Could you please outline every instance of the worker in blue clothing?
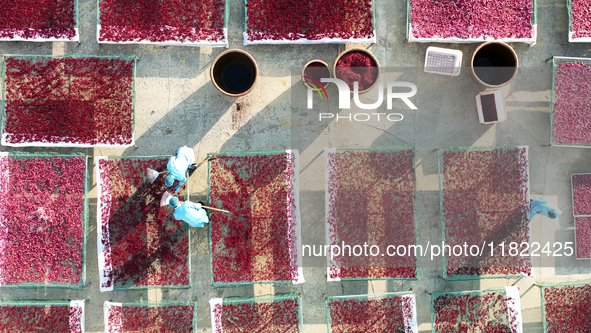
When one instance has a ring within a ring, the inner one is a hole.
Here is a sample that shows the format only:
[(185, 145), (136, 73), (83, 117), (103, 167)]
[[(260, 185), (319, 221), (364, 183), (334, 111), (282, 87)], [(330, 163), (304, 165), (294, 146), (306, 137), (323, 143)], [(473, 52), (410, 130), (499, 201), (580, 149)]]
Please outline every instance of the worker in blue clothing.
[(192, 227), (203, 227), (209, 220), (206, 211), (202, 207), (201, 203), (194, 203), (189, 201), (185, 201), (179, 204), (179, 199), (174, 196), (169, 199), (169, 205), (175, 209), (174, 214), (174, 219), (184, 221)]
[(177, 152), (175, 156), (170, 157), (167, 165), (167, 169), (169, 173), (165, 180), (165, 185), (168, 187), (172, 186), (175, 180), (179, 180), (179, 184), (174, 190), (174, 191), (178, 190), (178, 187), (183, 185), (187, 181), (186, 173), (188, 169), (190, 170), (196, 168), (195, 162), (195, 158), (193, 149), (183, 146), (177, 150)]
[(531, 201), (530, 220), (537, 214), (543, 215), (548, 217), (554, 219), (558, 218), (562, 213), (560, 209), (554, 204), (542, 198), (536, 199)]

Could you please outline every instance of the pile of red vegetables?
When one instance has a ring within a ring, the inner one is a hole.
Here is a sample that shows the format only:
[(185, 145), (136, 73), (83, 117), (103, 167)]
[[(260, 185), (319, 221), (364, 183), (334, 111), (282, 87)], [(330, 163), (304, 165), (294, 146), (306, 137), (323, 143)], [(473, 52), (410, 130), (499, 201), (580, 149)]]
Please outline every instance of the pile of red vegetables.
[(30, 155), (10, 155), (0, 158), (0, 250), (0, 284), (5, 285), (16, 285), (25, 283), (76, 285), (81, 284), (85, 242), (84, 235), (84, 219), (85, 175), (86, 161), (84, 157), (63, 155), (43, 157)]
[(248, 39), (252, 41), (268, 40), (269, 41), (306, 39), (311, 41), (325, 39), (366, 39), (374, 37), (373, 14), (373, 0), (351, 0), (347, 1), (333, 0), (312, 0), (308, 2), (304, 2), (293, 0), (247, 0), (246, 5), (246, 34)]
[(556, 333), (591, 332), (591, 285), (585, 284), (586, 285), (573, 286), (547, 287), (543, 289), (543, 296), (545, 331)]
[(131, 303), (123, 303), (122, 306), (112, 306), (108, 307), (108, 333), (131, 332), (195, 332), (193, 328), (195, 327), (194, 318), (196, 309), (194, 305), (176, 303), (160, 305), (152, 303), (151, 304)]
[(169, 0), (141, 0), (137, 1), (117, 0), (99, 0), (99, 17), (100, 27), (98, 39), (104, 42), (179, 42), (193, 43), (206, 42), (216, 42), (224, 40), (225, 13), (225, 0), (191, 0), (187, 1)]
[(365, 52), (357, 51), (352, 51), (343, 55), (337, 62), (335, 68), (335, 77), (342, 80), (348, 84), (350, 90), (353, 91), (354, 87), (354, 82), (358, 82), (358, 88), (360, 92), (369, 88), (378, 80), (379, 70), (374, 59)]
[(262, 301), (254, 299), (246, 299), (242, 300), (234, 299), (230, 302), (224, 301), (222, 306), (218, 304), (214, 310), (214, 326), (211, 330), (215, 333), (239, 333), (246, 332), (269, 333), (279, 332), (286, 333), (298, 333), (301, 331), (300, 316), (300, 305), (296, 297), (286, 298), (282, 297), (276, 300), (272, 300)]
[(133, 76), (134, 60), (121, 58), (78, 58), (22, 57), (6, 57), (6, 122), (4, 131), (7, 135), (6, 141), (11, 144), (42, 143), (48, 144), (127, 145), (132, 144), (133, 128)]
[[(346, 244), (351, 246), (376, 245), (384, 253), (389, 245), (406, 247), (415, 244), (415, 187), (414, 154), (413, 149), (402, 150), (367, 151), (361, 150), (339, 150), (335, 153), (328, 153), (328, 191), (329, 209), (327, 220), (329, 230), (327, 243), (334, 245)], [(331, 278), (415, 278), (417, 274), (417, 262), (414, 253), (402, 256), (374, 256), (370, 254), (359, 256), (345, 254), (334, 257), (334, 265), (341, 268), (331, 270)]]
[(10, 39), (15, 38), (32, 39), (58, 39), (73, 40), (76, 35), (76, 29), (77, 25), (76, 18), (76, 0), (47, 1), (29, 0), (21, 0), (17, 1), (0, 1), (0, 38), (6, 38)]
[(219, 155), (210, 162), (210, 199), (213, 206), (229, 210), (230, 214), (212, 211), (210, 218), (212, 222), (210, 226), (213, 276), (214, 283), (246, 283), (256, 281), (292, 281), (297, 269), (295, 262), (295, 237), (290, 218), (291, 210), (291, 190), (288, 185), (293, 171), (288, 160), (288, 153), (264, 153), (248, 155)]
[(562, 63), (555, 68), (554, 91), (553, 119), (552, 130), (552, 143), (561, 144), (587, 144), (591, 143), (591, 102), (587, 95), (581, 92), (591, 90), (591, 66), (581, 63)]
[(453, 38), (466, 39), (489, 38), (499, 39), (532, 38), (534, 29), (532, 21), (534, 13), (534, 0), (504, 0), (494, 1), (464, 0), (460, 1), (454, 0), (410, 0), (411, 12), (410, 11), (411, 33), (414, 38)]
[(508, 299), (503, 292), (497, 292), (491, 291), (489, 292), (453, 294), (438, 294), (432, 302), (433, 332), (462, 332), (475, 331), (491, 333), (517, 333), (518, 322), (511, 319), (516, 316), (515, 310), (507, 307)]
[(32, 304), (28, 305), (0, 305), (0, 332), (41, 332), (64, 333), (82, 333), (82, 307), (77, 306), (63, 305)]
[[(150, 168), (160, 171), (165, 170), (168, 158), (162, 158), (125, 158), (101, 159), (98, 166), (100, 174), (99, 184), (101, 188), (100, 207), (101, 226), (103, 239), (100, 240), (105, 248), (105, 273), (107, 281), (102, 287), (126, 288), (136, 286), (187, 286), (189, 282), (189, 259), (188, 226), (185, 222), (174, 220), (173, 209), (168, 206), (160, 207), (160, 198), (169, 188), (165, 186), (163, 176), (158, 177), (152, 185), (147, 178), (145, 169)], [(182, 201), (185, 191), (184, 184), (176, 194)]]
[[(443, 150), (440, 162), (442, 168), (441, 183), (442, 207), (442, 223), (445, 244), (452, 246), (471, 246), (486, 247), (481, 255), (474, 256), (464, 253), (458, 256), (446, 252), (444, 272), (448, 277), (495, 275), (531, 275), (531, 261), (529, 257), (508, 255), (509, 244), (513, 242), (520, 244), (529, 240), (528, 231), (529, 212), (528, 167), (527, 148), (513, 148), (473, 149), (457, 149)], [(498, 245), (504, 242), (506, 246), (504, 255)], [(493, 252), (491, 257), (490, 245), (493, 241)]]
[(591, 10), (591, 4), (586, 0), (571, 0), (570, 2), (571, 8), (570, 12), (571, 24), (570, 30), (572, 31), (572, 38), (587, 38), (591, 37), (591, 18), (589, 14)]
[(326, 304), (330, 319), (329, 324), (329, 333), (378, 332), (407, 332), (405, 325), (405, 317), (409, 322), (413, 315), (413, 306), (414, 302), (405, 302), (402, 297), (387, 297), (389, 298), (371, 299), (349, 299), (329, 298)]

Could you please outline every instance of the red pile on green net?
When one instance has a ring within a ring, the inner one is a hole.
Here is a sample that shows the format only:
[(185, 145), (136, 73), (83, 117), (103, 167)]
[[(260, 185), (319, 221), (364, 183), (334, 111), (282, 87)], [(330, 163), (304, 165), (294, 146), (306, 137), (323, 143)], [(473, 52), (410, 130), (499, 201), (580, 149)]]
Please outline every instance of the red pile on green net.
[[(189, 227), (185, 222), (174, 220), (173, 209), (167, 205), (160, 208), (160, 200), (163, 194), (170, 189), (164, 183), (165, 175), (159, 176), (153, 183), (149, 182), (146, 171), (148, 167), (158, 171), (166, 170), (168, 157), (129, 157), (117, 158), (97, 157), (96, 163), (98, 190), (98, 214), (97, 218), (98, 228), (100, 287), (102, 291), (133, 288), (162, 287), (186, 287), (190, 286), (189, 257)], [(186, 191), (185, 184), (175, 193), (182, 201)]]

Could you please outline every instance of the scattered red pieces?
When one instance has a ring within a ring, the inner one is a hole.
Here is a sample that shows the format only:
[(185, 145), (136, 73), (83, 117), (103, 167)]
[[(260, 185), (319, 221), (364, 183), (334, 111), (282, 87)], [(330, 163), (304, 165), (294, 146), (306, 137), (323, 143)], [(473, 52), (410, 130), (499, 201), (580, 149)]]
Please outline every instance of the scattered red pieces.
[[(327, 153), (328, 192), (326, 194), (329, 210), (327, 214), (328, 233), (327, 244), (342, 246), (342, 242), (352, 248), (357, 245), (363, 247), (365, 243), (377, 246), (381, 254), (385, 254), (389, 246), (401, 246), (407, 248), (411, 245), (415, 245), (415, 187), (414, 154), (413, 149), (401, 150), (368, 151), (360, 150), (339, 150)], [(360, 278), (417, 278), (417, 261), (414, 253), (402, 256), (374, 255), (368, 252), (359, 256), (347, 253), (335, 256), (331, 263), (329, 278), (353, 279)]]
[(85, 205), (85, 158), (79, 155), (64, 155), (43, 157), (32, 155), (11, 154), (0, 158), (0, 225), (0, 285), (36, 284), (53, 284), (76, 287), (82, 287), (82, 278), (85, 241), (84, 237)]
[(517, 329), (518, 323), (511, 319), (516, 316), (515, 310), (507, 307), (507, 301), (510, 300), (503, 291), (483, 291), (481, 292), (468, 292), (455, 294), (449, 293), (434, 293), (432, 297), (432, 308), (433, 332), (460, 332), (477, 331), (491, 333), (517, 333)]
[(150, 303), (146, 304), (138, 303), (124, 303), (120, 306), (115, 306), (111, 302), (108, 308), (108, 326), (109, 332), (195, 332), (196, 322), (194, 322), (196, 309), (195, 304), (181, 303)]
[(292, 215), (294, 204), (290, 184), (293, 171), (288, 152), (266, 152), (257, 154), (217, 155), (215, 159), (210, 161), (209, 179), (211, 204), (215, 207), (230, 210), (230, 214), (212, 211), (210, 224), (213, 278), (214, 284), (224, 284), (281, 281), (295, 281), (298, 269), (296, 261), (295, 232), (293, 225)]
[(0, 332), (41, 332), (64, 333), (82, 333), (82, 307), (76, 306), (70, 307), (70, 305), (62, 301), (65, 304), (48, 304), (41, 301), (37, 302), (31, 301), (32, 304), (0, 304)]
[(507, 38), (533, 38), (533, 26), (534, 0), (502, 0), (496, 1), (466, 0), (462, 1), (452, 0), (410, 0), (411, 11), (410, 16), (412, 36), (416, 38), (456, 38), (465, 39), (488, 38), (500, 39)]
[(373, 0), (312, 0), (308, 2), (304, 2), (293, 0), (247, 0), (246, 5), (246, 33), (248, 41), (279, 41), (283, 40), (292, 41), (303, 39), (313, 41), (324, 39), (346, 40), (351, 39), (369, 39), (375, 37), (373, 22)]
[(100, 27), (98, 39), (102, 42), (170, 42), (192, 43), (217, 42), (225, 41), (225, 0), (190, 0), (186, 1), (172, 0), (140, 0), (136, 1), (120, 0), (99, 0), (99, 22)]
[(375, 82), (377, 80), (379, 71), (375, 62), (370, 56), (363, 52), (357, 51), (352, 51), (342, 56), (336, 64), (335, 73), (336, 78), (340, 79), (346, 82), (351, 90), (352, 92), (354, 88), (354, 82), (358, 82), (359, 86), (359, 91), (365, 90), (371, 87)]
[(326, 302), (327, 318), (329, 325), (329, 333), (351, 333), (382, 332), (411, 332), (415, 330), (407, 329), (413, 317), (416, 321), (416, 314), (414, 314), (414, 298), (405, 298), (391, 295), (383, 298), (373, 297), (350, 297), (343, 298), (329, 297)]
[(559, 333), (586, 332), (591, 332), (591, 285), (583, 284), (585, 285), (545, 287), (542, 289), (543, 299), (543, 312), (544, 328), (546, 332)]
[[(504, 276), (531, 275), (532, 267), (531, 260), (528, 256), (509, 255), (509, 247), (512, 242), (519, 245), (518, 255), (522, 250), (521, 243), (529, 240), (528, 230), (529, 214), (528, 169), (527, 147), (516, 148), (466, 149), (457, 148), (442, 150), (440, 161), (441, 170), (442, 222), (445, 243), (452, 247), (475, 246), (480, 249), (484, 248), (482, 255), (450, 255), (449, 250), (444, 254), (445, 258), (444, 276), (456, 279), (481, 276)], [(502, 242), (505, 246), (504, 256), (499, 246)], [(490, 245), (492, 241), (494, 251), (491, 257)]]
[(573, 38), (580, 38), (591, 37), (591, 18), (588, 16), (591, 11), (591, 4), (586, 0), (571, 0), (570, 3), (571, 8), (570, 13), (571, 24), (570, 29)]
[[(189, 258), (188, 225), (173, 218), (173, 209), (168, 206), (160, 207), (160, 199), (169, 188), (164, 185), (165, 176), (160, 175), (152, 185), (147, 178), (146, 169), (150, 168), (160, 171), (165, 170), (168, 158), (127, 158), (100, 159), (98, 165), (100, 177), (99, 184), (101, 193), (99, 214), (101, 218), (101, 226), (102, 239), (98, 239), (104, 247), (105, 267), (100, 270), (106, 280), (101, 287), (106, 288), (123, 289), (133, 287), (166, 286), (189, 286)], [(182, 200), (185, 194), (185, 184), (175, 193)]]
[(552, 144), (591, 144), (591, 100), (587, 95), (580, 92), (591, 90), (591, 66), (585, 64), (572, 62), (574, 63), (562, 63), (555, 69), (553, 109), (552, 138)]
[(133, 70), (135, 62), (133, 58), (65, 58), (18, 56), (6, 57), (6, 122), (4, 131), (6, 144), (85, 145), (131, 145), (133, 137)]
[(572, 177), (573, 205), (573, 212), (574, 216), (591, 216), (591, 174), (573, 174)]
[(577, 259), (587, 259), (591, 258), (591, 217), (575, 217), (576, 249), (576, 255)]
[(73, 0), (47, 1), (31, 0), (6, 0), (0, 2), (0, 38), (15, 39), (39, 40), (40, 39), (53, 39), (74, 40), (76, 36), (77, 20), (76, 22), (77, 1)]
[(287, 298), (279, 294), (279, 298), (275, 300), (271, 299), (263, 300), (259, 298), (241, 299), (224, 299), (221, 309), (218, 313), (221, 317), (217, 328), (222, 330), (214, 330), (214, 332), (235, 333), (249, 332), (266, 333), (273, 333), (277, 332), (286, 333), (298, 333), (301, 331), (300, 314), (300, 304), (297, 295)]

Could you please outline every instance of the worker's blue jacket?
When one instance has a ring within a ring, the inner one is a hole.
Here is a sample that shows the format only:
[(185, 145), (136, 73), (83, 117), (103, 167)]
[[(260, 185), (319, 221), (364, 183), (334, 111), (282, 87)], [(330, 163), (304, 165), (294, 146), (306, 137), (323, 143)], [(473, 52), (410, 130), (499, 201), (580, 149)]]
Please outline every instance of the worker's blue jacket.
[(208, 223), (209, 221), (206, 211), (202, 208), (201, 209), (201, 204), (188, 201), (185, 201), (175, 208), (174, 215), (175, 220), (182, 220), (188, 223), (192, 227), (203, 227), (205, 223)]
[(542, 198), (539, 198), (532, 201), (531, 204), (530, 220), (537, 214), (538, 214), (546, 216), (550, 210), (554, 210), (558, 218), (560, 216), (562, 212), (561, 211), (557, 206), (550, 202)]
[(183, 146), (177, 150), (177, 154), (169, 159), (167, 166), (170, 175), (173, 175), (174, 179), (179, 181), (179, 185), (183, 185), (187, 179), (186, 174), (187, 169), (191, 164), (195, 163), (194, 150), (185, 146)]

